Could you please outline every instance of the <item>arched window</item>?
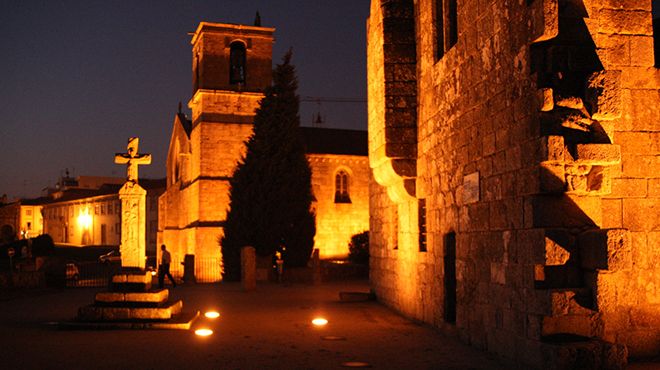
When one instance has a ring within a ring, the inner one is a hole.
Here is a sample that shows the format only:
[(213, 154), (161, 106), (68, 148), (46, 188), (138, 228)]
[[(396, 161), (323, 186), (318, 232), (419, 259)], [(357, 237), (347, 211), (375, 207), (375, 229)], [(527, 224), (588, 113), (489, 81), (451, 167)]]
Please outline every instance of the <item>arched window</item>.
[(246, 50), (245, 45), (241, 42), (233, 42), (230, 47), (230, 84), (244, 84), (246, 80)]
[(349, 176), (347, 172), (341, 169), (335, 176), (335, 203), (351, 203), (349, 192)]

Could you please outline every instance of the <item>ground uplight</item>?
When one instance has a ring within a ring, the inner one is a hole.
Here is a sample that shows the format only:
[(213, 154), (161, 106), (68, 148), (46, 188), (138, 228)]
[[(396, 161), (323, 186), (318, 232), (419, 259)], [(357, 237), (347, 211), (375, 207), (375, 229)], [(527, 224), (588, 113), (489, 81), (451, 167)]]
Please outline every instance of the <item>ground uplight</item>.
[(221, 316), (220, 315), (218, 312), (214, 311), (209, 311), (205, 313), (205, 317), (209, 318), (210, 319), (215, 319)]
[(319, 317), (312, 319), (312, 324), (315, 326), (325, 326), (328, 322), (328, 320), (324, 318), (320, 317)]
[(213, 332), (211, 329), (203, 328), (201, 329), (199, 329), (195, 330), (195, 334), (199, 336), (203, 336), (204, 337), (209, 336), (213, 334)]

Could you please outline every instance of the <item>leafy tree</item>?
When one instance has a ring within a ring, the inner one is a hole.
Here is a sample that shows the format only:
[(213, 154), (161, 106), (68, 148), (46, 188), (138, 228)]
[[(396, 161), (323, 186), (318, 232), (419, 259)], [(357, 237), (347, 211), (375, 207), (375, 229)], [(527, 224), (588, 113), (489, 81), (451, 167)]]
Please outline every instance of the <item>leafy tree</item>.
[(310, 257), (315, 233), (315, 217), (310, 208), (312, 199), (311, 184), (311, 171), (305, 153), (304, 143), (300, 131), (299, 98), (296, 92), (298, 85), (294, 67), (291, 63), (291, 50), (273, 72), (273, 84), (264, 91), (265, 95), (256, 111), (253, 134), (246, 143), (246, 153), (240, 161), (230, 183), (230, 207), (224, 228), (224, 234), (220, 242), (223, 254), (224, 278), (228, 280), (240, 279), (240, 248), (252, 245), (260, 256), (271, 256), (282, 243), (286, 247), (284, 262), (288, 267), (304, 266)]
[(358, 234), (353, 235), (349, 244), (349, 260), (354, 263), (364, 265), (369, 265), (369, 231), (365, 231)]

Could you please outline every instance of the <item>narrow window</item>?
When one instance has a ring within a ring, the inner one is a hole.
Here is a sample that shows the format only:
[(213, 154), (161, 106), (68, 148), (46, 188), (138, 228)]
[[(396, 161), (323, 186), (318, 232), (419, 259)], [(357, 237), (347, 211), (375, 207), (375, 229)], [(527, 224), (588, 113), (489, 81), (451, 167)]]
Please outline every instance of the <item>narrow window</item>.
[(443, 0), (436, 0), (434, 4), (435, 36), (436, 56), (436, 60), (441, 59), (444, 55), (444, 29)]
[(245, 63), (246, 65), (246, 52), (245, 45), (240, 42), (233, 42), (230, 47), (230, 84), (245, 84), (246, 78)]
[(426, 208), (425, 199), (418, 199), (418, 221), (419, 243), (419, 252), (427, 252), (427, 237), (426, 214)]
[(660, 1), (654, 0), (652, 3), (652, 13), (653, 19), (652, 23), (653, 29), (654, 53), (655, 61), (655, 67), (660, 69)]
[(457, 0), (435, 0), (434, 5), (435, 48), (435, 53), (436, 61), (442, 58), (446, 52), (454, 46), (458, 40), (457, 4)]
[(351, 203), (349, 192), (349, 177), (346, 171), (342, 170), (336, 173), (335, 180), (335, 203)]
[(448, 4), (449, 8), (447, 14), (448, 22), (447, 20), (448, 26), (447, 24), (448, 32), (448, 40), (447, 51), (456, 44), (458, 39), (457, 16), (457, 0), (449, 0)]
[(456, 267), (456, 236), (453, 232), (445, 235), (444, 272), (444, 286), (445, 290), (444, 303), (444, 318), (447, 323), (456, 323), (457, 294)]

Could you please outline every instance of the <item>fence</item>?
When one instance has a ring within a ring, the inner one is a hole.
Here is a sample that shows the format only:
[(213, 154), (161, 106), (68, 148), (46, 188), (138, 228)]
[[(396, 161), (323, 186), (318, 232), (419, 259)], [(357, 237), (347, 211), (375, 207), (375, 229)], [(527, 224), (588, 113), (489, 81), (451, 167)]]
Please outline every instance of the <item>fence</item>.
[[(195, 281), (199, 283), (204, 283), (217, 282), (221, 280), (222, 268), (222, 259), (219, 257), (201, 257), (195, 256), (194, 261), (194, 273)], [(171, 274), (178, 280), (185, 280), (186, 272), (185, 270), (184, 259), (173, 255), (170, 270)]]
[(66, 263), (65, 287), (104, 287), (108, 286), (111, 278), (115, 274), (120, 270), (121, 266), (119, 263), (101, 263), (94, 261), (79, 261)]

